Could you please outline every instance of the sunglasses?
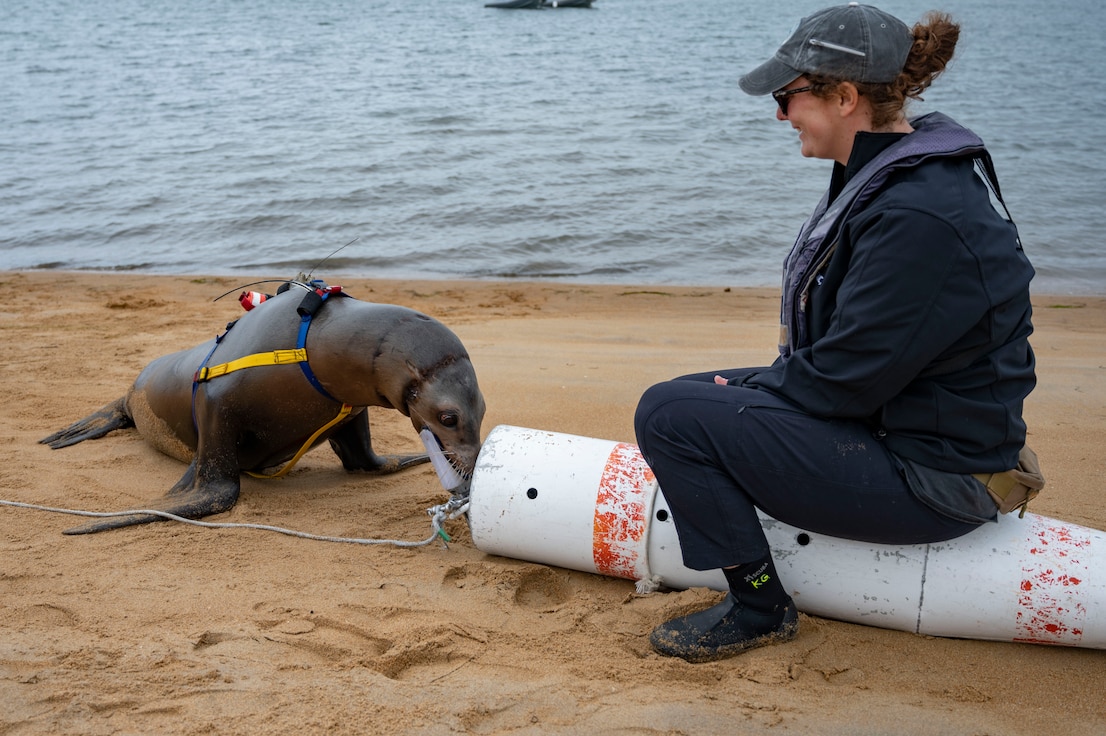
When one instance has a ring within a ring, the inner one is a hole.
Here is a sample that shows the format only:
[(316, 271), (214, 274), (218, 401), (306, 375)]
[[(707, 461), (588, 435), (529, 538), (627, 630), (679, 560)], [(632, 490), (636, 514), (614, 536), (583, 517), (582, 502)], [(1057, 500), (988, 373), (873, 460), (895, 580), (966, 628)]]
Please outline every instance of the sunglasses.
[(816, 85), (813, 84), (788, 90), (778, 90), (771, 93), (773, 98), (777, 103), (783, 116), (787, 117), (790, 98), (792, 95), (812, 91)]

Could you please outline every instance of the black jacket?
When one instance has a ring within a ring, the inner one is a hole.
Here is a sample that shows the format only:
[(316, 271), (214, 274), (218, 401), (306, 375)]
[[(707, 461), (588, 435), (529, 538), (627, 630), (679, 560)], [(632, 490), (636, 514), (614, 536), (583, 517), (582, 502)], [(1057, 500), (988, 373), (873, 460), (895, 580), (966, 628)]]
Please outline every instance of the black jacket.
[[(1026, 435), (1022, 402), (1035, 385), (1034, 357), (1027, 338), (1032, 331), (1029, 283), (1034, 272), (1022, 250), (1015, 226), (992, 206), (989, 189), (974, 169), (976, 160), (987, 155), (978, 137), (936, 112), (912, 122), (916, 131), (899, 138), (877, 141), (873, 161), (851, 161), (847, 170), (874, 183), (870, 195), (845, 214), (816, 250), (800, 282), (785, 288), (785, 304), (792, 303), (804, 334), (772, 366), (744, 379), (744, 383), (782, 396), (810, 414), (867, 420), (892, 453), (927, 468), (962, 474), (1004, 471), (1014, 467)], [(871, 146), (855, 145), (854, 155), (873, 158)], [(896, 152), (910, 148), (912, 154), (900, 160)]]

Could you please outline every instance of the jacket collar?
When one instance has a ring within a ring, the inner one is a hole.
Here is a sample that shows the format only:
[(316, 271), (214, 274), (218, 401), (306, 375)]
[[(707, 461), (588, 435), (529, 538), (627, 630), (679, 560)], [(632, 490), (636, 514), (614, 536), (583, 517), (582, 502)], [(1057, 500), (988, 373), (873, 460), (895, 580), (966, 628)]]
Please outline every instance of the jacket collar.
[(848, 182), (861, 168), (885, 150), (910, 133), (882, 133), (861, 131), (856, 133), (853, 145), (847, 165), (843, 166), (839, 163), (834, 163), (829, 190), (829, 198), (832, 202)]

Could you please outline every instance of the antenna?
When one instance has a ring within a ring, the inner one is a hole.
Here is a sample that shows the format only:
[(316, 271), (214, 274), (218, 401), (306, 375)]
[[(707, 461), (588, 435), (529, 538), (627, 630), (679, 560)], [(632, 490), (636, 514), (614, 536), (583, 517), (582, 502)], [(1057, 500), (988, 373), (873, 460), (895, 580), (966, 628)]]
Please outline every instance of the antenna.
[(266, 279), (237, 286), (213, 299), (212, 302), (217, 301), (234, 292), (252, 286), (267, 283), (283, 283), (287, 281), (286, 279)]
[(335, 255), (341, 251), (359, 240), (359, 236), (358, 236), (335, 250), (322, 259), (308, 270), (304, 275), (304, 281), (308, 281), (313, 274), (314, 270), (316, 269)]
[(234, 292), (247, 287), (265, 283), (292, 283), (305, 289), (310, 290), (305, 284), (311, 281), (311, 276), (316, 269), (342, 250), (348, 247), (360, 239), (358, 236), (333, 251), (318, 262), (305, 273), (299, 273), (296, 278), (291, 280), (285, 279), (267, 279), (253, 282), (238, 286), (216, 297), (213, 301), (217, 301), (222, 298)]

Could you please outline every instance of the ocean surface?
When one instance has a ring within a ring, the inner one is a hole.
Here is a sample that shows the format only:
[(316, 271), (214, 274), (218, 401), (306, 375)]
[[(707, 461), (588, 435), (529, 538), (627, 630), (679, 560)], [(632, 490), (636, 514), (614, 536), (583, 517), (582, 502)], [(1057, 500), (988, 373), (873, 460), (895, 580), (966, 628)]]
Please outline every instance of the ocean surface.
[[(596, 0), (594, 9), (493, 10), (474, 0), (3, 0), (0, 17), (0, 268), (294, 276), (342, 248), (314, 273), (320, 277), (528, 279), (639, 284), (778, 286), (781, 264), (797, 230), (828, 182), (830, 163), (801, 158), (794, 130), (775, 119), (772, 99), (741, 94), (735, 79), (770, 56), (801, 16), (826, 5), (826, 0)], [(988, 143), (1027, 253), (1038, 271), (1035, 293), (1106, 295), (1106, 90), (1096, 64), (1106, 50), (1103, 0), (946, 0), (938, 4), (890, 0), (879, 5), (912, 23), (933, 6), (953, 13), (963, 26), (957, 58), (913, 112), (941, 110), (974, 130)]]

